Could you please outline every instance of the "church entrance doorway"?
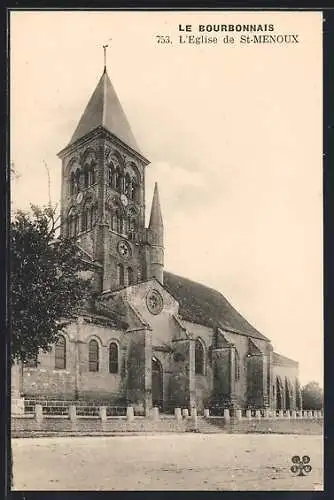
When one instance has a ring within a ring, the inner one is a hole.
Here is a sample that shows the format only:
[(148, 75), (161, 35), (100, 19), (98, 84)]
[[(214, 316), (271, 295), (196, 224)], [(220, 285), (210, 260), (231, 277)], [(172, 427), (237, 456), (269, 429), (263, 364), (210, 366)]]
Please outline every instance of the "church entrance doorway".
[(162, 366), (160, 362), (157, 358), (153, 357), (152, 360), (152, 404), (157, 407), (161, 410), (163, 406), (163, 371)]

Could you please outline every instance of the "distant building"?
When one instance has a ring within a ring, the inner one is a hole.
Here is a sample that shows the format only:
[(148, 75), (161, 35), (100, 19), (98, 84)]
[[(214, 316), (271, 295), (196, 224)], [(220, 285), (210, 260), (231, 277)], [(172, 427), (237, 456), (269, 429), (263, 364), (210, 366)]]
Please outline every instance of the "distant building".
[(178, 407), (212, 407), (294, 409), (301, 407), (301, 395), (298, 380), (298, 363), (275, 353), (269, 339), (249, 324), (220, 293), (203, 285), (164, 270), (164, 230), (158, 188), (155, 184), (149, 224), (145, 225), (145, 170), (149, 162), (141, 153), (115, 91), (105, 69), (69, 143), (59, 154), (62, 161), (61, 214), (63, 235), (77, 236), (83, 257), (90, 263), (92, 283), (101, 300), (92, 302), (63, 333), (50, 353), (40, 353), (38, 366), (24, 366), (21, 390), (26, 398), (88, 399), (108, 401), (115, 406), (130, 403), (139, 411), (145, 411), (156, 405), (166, 411)]

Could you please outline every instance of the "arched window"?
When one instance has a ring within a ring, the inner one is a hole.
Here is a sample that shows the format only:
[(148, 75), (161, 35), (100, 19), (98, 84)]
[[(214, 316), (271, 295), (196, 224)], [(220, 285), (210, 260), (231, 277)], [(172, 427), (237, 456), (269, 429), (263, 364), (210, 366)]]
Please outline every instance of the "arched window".
[(131, 182), (130, 175), (127, 173), (125, 176), (125, 182), (124, 191), (127, 196), (131, 198), (131, 190), (132, 192), (131, 186)]
[(240, 379), (240, 359), (239, 354), (236, 348), (235, 350), (235, 379), (236, 381)]
[(136, 201), (138, 201), (138, 184), (136, 179), (134, 178), (133, 177), (131, 184), (131, 188), (130, 193), (129, 195), (131, 200)]
[(84, 186), (86, 189), (89, 185), (89, 169), (88, 165), (85, 165), (84, 170)]
[(109, 229), (112, 229), (112, 211), (110, 207), (108, 206), (106, 206), (106, 218)]
[(70, 193), (72, 196), (75, 192), (75, 174), (76, 173), (72, 172), (70, 178)]
[(126, 217), (122, 217), (122, 220), (121, 233), (125, 235), (128, 233), (128, 219)]
[(90, 185), (92, 185), (96, 183), (96, 167), (94, 162), (92, 162), (89, 169), (90, 179)]
[(79, 231), (79, 218), (78, 214), (74, 212), (72, 207), (68, 213), (68, 217), (67, 221), (68, 223), (68, 235), (69, 237), (73, 237), (77, 235)]
[(114, 342), (112, 342), (109, 347), (109, 373), (118, 373), (118, 345)]
[(97, 210), (95, 205), (93, 205), (92, 207), (91, 205), (89, 212), (89, 216), (88, 225), (89, 229), (92, 229), (94, 226), (96, 222)]
[(116, 217), (116, 226), (115, 228), (116, 232), (121, 233), (122, 231), (122, 221), (121, 214), (119, 209), (116, 209), (115, 215)]
[(117, 267), (118, 283), (121, 286), (125, 285), (124, 284), (124, 268), (123, 264), (119, 263)]
[(65, 369), (66, 367), (66, 340), (64, 336), (60, 335), (55, 345), (55, 369)]
[(116, 212), (113, 212), (111, 215), (111, 230), (116, 231), (117, 231), (117, 227), (118, 221)]
[(121, 173), (119, 167), (116, 168), (115, 179), (115, 186), (116, 190), (121, 191), (122, 191), (122, 178)]
[(152, 360), (152, 402), (153, 406), (157, 407), (162, 408), (163, 404), (163, 370), (162, 366), (160, 362), (157, 358), (153, 357)]
[(112, 162), (110, 162), (107, 167), (107, 185), (112, 188), (113, 187), (114, 177), (114, 167)]
[(136, 220), (134, 218), (130, 218), (129, 221), (129, 231), (131, 232), (135, 232), (137, 228)]
[(130, 266), (127, 271), (128, 275), (128, 285), (130, 285), (134, 284), (134, 272), (132, 268)]
[(201, 341), (202, 340), (196, 339), (195, 344), (195, 374), (204, 374), (204, 347)]
[(81, 174), (80, 169), (77, 169), (75, 173), (75, 193), (78, 193), (80, 190), (80, 180)]
[(89, 371), (92, 372), (98, 372), (99, 370), (99, 347), (98, 342), (94, 339), (92, 339), (89, 343)]

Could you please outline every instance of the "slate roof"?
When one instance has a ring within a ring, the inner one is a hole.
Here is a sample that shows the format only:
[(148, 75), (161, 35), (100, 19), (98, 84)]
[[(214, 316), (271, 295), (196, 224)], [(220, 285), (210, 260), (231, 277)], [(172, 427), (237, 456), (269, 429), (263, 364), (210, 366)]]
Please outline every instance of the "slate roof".
[(102, 126), (140, 154), (140, 151), (132, 132), (128, 121), (114, 88), (110, 80), (106, 70), (105, 69), (92, 95), (80, 120), (70, 141), (69, 145), (73, 143), (95, 129)]
[(291, 359), (281, 355), (275, 352), (273, 352), (273, 364), (276, 365), (281, 365), (285, 366), (298, 367), (298, 362), (295, 361)]
[(267, 341), (271, 341), (255, 329), (228, 301), (221, 293), (200, 283), (187, 279), (165, 271), (164, 274), (164, 286), (167, 290), (179, 303), (180, 308), (179, 313), (182, 319), (204, 325), (213, 328), (218, 327), (228, 330), (247, 335), (251, 337)]

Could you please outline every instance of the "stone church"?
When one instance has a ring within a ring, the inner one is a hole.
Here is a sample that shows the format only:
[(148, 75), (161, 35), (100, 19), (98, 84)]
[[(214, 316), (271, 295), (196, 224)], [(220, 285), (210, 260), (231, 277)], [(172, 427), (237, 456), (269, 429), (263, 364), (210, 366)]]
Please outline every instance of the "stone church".
[(299, 409), (302, 403), (298, 377), (298, 363), (274, 352), (270, 340), (246, 321), (220, 293), (204, 285), (164, 270), (164, 225), (157, 184), (155, 186), (148, 226), (145, 220), (145, 171), (150, 162), (141, 152), (105, 67), (103, 73), (68, 144), (58, 155), (62, 163), (61, 212), (63, 235), (76, 238), (83, 258), (87, 263), (97, 299), (92, 301), (65, 330), (49, 353), (40, 353), (38, 363), (28, 363), (23, 368), (20, 391), (22, 396), (32, 399), (91, 400), (117, 406), (131, 404), (139, 414), (147, 412), (155, 405), (165, 412), (180, 408), (246, 408)]

